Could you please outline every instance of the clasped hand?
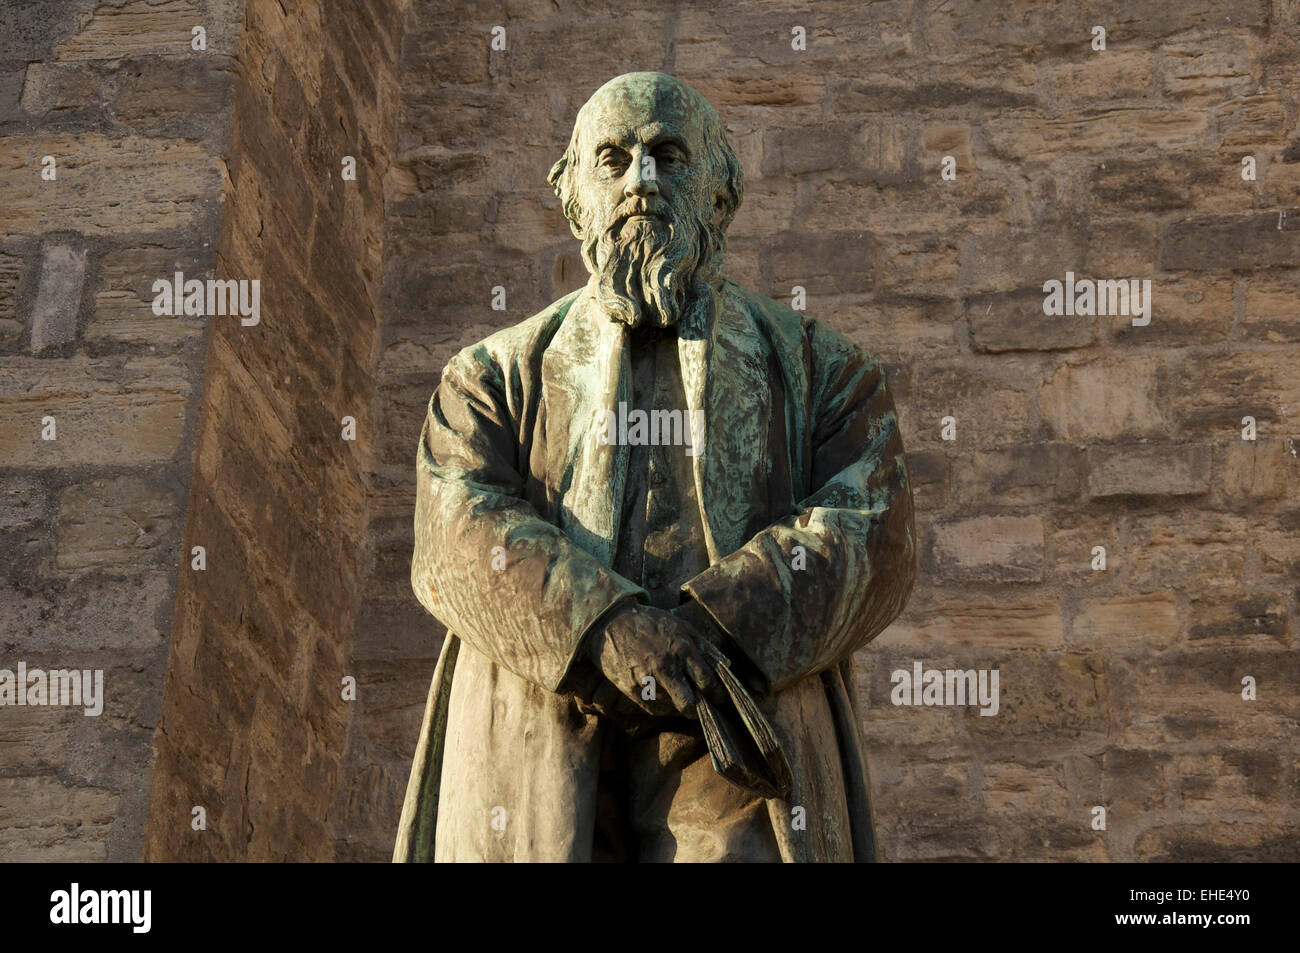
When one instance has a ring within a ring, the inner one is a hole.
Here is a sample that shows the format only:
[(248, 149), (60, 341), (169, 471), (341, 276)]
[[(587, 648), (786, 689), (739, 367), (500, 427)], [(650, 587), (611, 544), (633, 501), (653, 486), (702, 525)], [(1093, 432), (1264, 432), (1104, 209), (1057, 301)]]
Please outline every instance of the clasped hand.
[(696, 709), (701, 695), (718, 702), (726, 701), (725, 691), (714, 671), (714, 666), (698, 646), (707, 636), (673, 612), (630, 602), (616, 611), (605, 624), (590, 632), (586, 645), (588, 658), (605, 677), (590, 699), (590, 706), (601, 714), (631, 716), (640, 715), (697, 717)]

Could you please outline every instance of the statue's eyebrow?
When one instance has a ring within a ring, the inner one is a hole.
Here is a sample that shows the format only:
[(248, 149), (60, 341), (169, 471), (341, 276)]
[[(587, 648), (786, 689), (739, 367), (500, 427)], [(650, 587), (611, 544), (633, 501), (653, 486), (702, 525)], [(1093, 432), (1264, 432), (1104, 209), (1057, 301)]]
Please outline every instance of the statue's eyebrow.
[(610, 138), (606, 138), (598, 142), (592, 153), (598, 156), (607, 149), (615, 149), (622, 152), (627, 152), (627, 146), (621, 141)]
[(647, 145), (647, 149), (652, 150), (666, 144), (674, 146), (689, 158), (691, 153), (683, 137), (673, 132), (665, 131), (655, 136)]
[[(683, 152), (689, 160), (691, 152), (683, 136), (671, 129), (664, 129), (657, 132), (646, 144), (647, 150), (653, 150), (664, 144), (671, 144)], [(598, 142), (593, 151), (593, 155), (598, 156), (607, 149), (614, 149), (624, 153), (629, 152), (629, 146), (626, 138), (618, 139), (608, 136)]]

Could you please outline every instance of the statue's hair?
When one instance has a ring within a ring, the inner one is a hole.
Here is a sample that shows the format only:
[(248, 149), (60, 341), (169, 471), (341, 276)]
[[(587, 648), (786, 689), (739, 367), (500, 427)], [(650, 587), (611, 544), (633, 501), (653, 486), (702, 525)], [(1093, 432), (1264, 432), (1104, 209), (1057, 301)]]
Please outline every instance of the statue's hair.
[[(704, 157), (714, 171), (716, 179), (713, 191), (716, 198), (722, 201), (723, 217), (718, 226), (720, 233), (724, 235), (743, 199), (744, 185), (743, 169), (729, 142), (719, 117), (709, 106), (710, 115), (704, 118)], [(575, 235), (581, 238), (584, 215), (578, 201), (573, 179), (579, 164), (578, 151), (578, 140), (581, 123), (575, 120), (573, 132), (563, 156), (552, 166), (547, 179), (561, 202), (563, 212)]]

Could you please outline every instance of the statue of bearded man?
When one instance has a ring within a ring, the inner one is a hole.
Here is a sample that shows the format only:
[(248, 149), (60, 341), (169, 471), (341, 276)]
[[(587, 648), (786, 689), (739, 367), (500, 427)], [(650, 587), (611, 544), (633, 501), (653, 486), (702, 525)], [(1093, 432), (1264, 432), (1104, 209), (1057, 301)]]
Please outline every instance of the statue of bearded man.
[(743, 198), (743, 173), (717, 113), (693, 88), (663, 73), (630, 73), (609, 81), (580, 109), (568, 148), (549, 174), (591, 276), (587, 283), (526, 320), (461, 351), (449, 362), (430, 402), (418, 449), (413, 586), (417, 598), (448, 629), (425, 712), (394, 853), (398, 861), (859, 861), (875, 859), (868, 779), (854, 699), (853, 654), (886, 627), (905, 606), (916, 575), (912, 499), (895, 410), (880, 362), (826, 324), (722, 278), (727, 229)]

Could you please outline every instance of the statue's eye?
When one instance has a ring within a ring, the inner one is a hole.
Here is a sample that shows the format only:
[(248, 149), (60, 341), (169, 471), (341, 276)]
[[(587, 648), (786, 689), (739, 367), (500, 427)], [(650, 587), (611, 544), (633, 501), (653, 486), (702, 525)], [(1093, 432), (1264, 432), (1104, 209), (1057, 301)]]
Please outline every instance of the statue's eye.
[(670, 146), (656, 150), (655, 155), (656, 162), (662, 165), (673, 166), (684, 163), (685, 157), (681, 150), (673, 146)]
[(626, 167), (627, 163), (627, 158), (626, 154), (613, 150), (606, 150), (599, 155), (597, 162), (598, 167), (617, 170)]

